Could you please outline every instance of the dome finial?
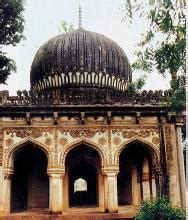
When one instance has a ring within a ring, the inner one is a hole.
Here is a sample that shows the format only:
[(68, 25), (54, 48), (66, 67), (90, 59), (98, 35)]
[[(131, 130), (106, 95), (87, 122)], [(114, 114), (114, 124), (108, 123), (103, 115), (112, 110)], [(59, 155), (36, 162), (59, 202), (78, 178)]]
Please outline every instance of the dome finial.
[(79, 5), (79, 28), (82, 28), (82, 10), (80, 2)]

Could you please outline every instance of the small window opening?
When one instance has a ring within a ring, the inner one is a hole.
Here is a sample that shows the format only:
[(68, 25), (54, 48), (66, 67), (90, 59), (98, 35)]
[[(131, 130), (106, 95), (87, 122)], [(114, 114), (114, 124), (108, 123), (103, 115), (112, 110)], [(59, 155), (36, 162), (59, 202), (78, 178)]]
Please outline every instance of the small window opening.
[(85, 180), (81, 178), (80, 178), (76, 180), (75, 179), (74, 186), (74, 193), (78, 192), (87, 191), (87, 184), (86, 180)]

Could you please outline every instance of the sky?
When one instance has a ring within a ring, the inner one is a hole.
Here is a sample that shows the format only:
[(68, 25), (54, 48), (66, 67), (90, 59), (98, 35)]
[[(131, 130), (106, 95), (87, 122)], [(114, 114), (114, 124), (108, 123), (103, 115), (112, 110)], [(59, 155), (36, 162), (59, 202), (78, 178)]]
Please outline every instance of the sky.
[[(137, 44), (141, 38), (141, 34), (146, 30), (148, 26), (147, 22), (137, 16), (133, 19), (133, 23), (130, 27), (127, 22), (122, 22), (123, 15), (122, 10), (123, 0), (26, 0), (25, 6), (25, 10), (23, 14), (25, 19), (25, 27), (24, 34), (27, 39), (14, 46), (16, 47), (10, 46), (3, 47), (3, 50), (7, 52), (9, 57), (15, 60), (17, 67), (17, 73), (10, 75), (6, 85), (0, 85), (0, 90), (9, 90), (10, 95), (15, 95), (17, 90), (30, 90), (30, 68), (34, 57), (39, 47), (51, 38), (59, 34), (59, 27), (62, 20), (64, 20), (69, 23), (72, 23), (75, 29), (78, 28), (78, 7), (80, 2), (82, 9), (82, 27), (88, 30), (100, 33), (105, 35), (113, 40), (121, 46), (129, 59), (130, 63), (132, 63), (134, 59), (134, 52)], [(150, 90), (162, 89), (164, 90), (169, 88), (169, 83), (170, 77), (165, 78), (156, 72), (148, 76), (146, 84), (143, 89)], [(133, 72), (133, 80), (139, 77), (140, 73)]]

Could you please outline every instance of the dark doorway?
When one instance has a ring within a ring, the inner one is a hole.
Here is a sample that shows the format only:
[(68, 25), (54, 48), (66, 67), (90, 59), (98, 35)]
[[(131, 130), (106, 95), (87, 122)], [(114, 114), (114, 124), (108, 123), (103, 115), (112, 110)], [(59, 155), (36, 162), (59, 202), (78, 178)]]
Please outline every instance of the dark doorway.
[[(139, 142), (135, 142), (130, 144), (121, 152), (119, 160), (119, 165), (120, 171), (117, 178), (118, 188), (118, 204), (121, 205), (132, 205), (133, 203), (133, 189), (134, 191), (133, 182), (133, 167), (135, 167), (137, 171), (137, 183), (139, 187), (140, 195), (141, 200), (143, 198), (142, 177), (142, 167), (144, 158), (148, 158), (151, 166), (151, 159), (150, 154), (148, 150), (143, 144)], [(150, 165), (150, 169), (151, 171), (151, 167)]]
[(48, 208), (49, 200), (49, 179), (47, 173), (47, 158), (44, 152), (40, 149), (36, 147), (29, 143), (28, 145), (15, 152), (14, 157), (14, 175), (12, 179), (11, 190), (11, 208), (12, 212), (28, 210), (33, 209), (39, 209)]
[(132, 161), (130, 156), (132, 156), (133, 155), (129, 155), (125, 154), (128, 153), (124, 150), (125, 151), (121, 153), (120, 158), (120, 171), (117, 178), (118, 184), (118, 204), (121, 205), (128, 205), (132, 204), (132, 181), (131, 177), (132, 177), (131, 173)]
[[(83, 161), (78, 164), (77, 164), (70, 168), (69, 172), (69, 176), (70, 188), (69, 187), (70, 195), (70, 205), (73, 206), (79, 206), (96, 205), (97, 203), (96, 187), (97, 183), (97, 173), (96, 169), (86, 162), (84, 161)], [(75, 181), (79, 179), (80, 178), (86, 181), (87, 185), (87, 190), (81, 191), (75, 191), (75, 189), (74, 185)]]
[[(69, 185), (69, 205), (72, 206), (97, 206), (98, 204), (98, 177), (99, 157), (97, 153), (97, 152), (84, 145), (77, 147), (70, 152), (67, 156), (66, 161), (66, 169), (68, 169)], [(75, 186), (75, 181), (77, 181), (80, 180), (80, 184), (84, 183), (86, 186), (83, 190), (81, 185), (80, 186), (76, 191)]]

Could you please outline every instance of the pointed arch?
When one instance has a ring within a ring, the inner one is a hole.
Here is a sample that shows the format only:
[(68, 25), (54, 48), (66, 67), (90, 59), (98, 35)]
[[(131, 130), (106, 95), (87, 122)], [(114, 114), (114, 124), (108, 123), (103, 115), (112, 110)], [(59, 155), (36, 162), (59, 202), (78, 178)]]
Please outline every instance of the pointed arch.
[(52, 77), (50, 75), (48, 78), (49, 86), (52, 87)]
[(101, 79), (101, 85), (104, 86), (106, 85), (106, 76), (104, 74)]
[(70, 82), (70, 78), (69, 74), (66, 74), (65, 77), (65, 84), (69, 84)]
[(119, 146), (116, 151), (115, 154), (114, 159), (115, 157), (115, 163), (118, 164), (119, 164), (119, 158), (121, 153), (124, 149), (128, 147), (129, 144), (134, 143), (140, 143), (144, 145), (147, 149), (149, 149), (150, 154), (151, 152), (152, 162), (154, 166), (155, 166), (159, 164), (159, 153), (160, 153), (158, 148), (154, 145), (147, 141), (141, 138), (137, 137), (138, 138), (132, 138), (127, 141), (126, 141)]
[(80, 73), (79, 80), (80, 85), (81, 84), (85, 84), (85, 74), (84, 73)]
[(72, 76), (72, 83), (75, 84), (77, 83), (77, 76), (75, 72)]
[(41, 143), (37, 141), (32, 139), (33, 138), (28, 137), (28, 138), (15, 144), (9, 149), (8, 150), (5, 155), (3, 164), (4, 168), (13, 168), (13, 160), (14, 154), (18, 149), (25, 148), (23, 147), (30, 143), (34, 145), (36, 147), (42, 150), (45, 154), (47, 158), (48, 162), (48, 166), (50, 166), (52, 163), (52, 157), (50, 148)]
[(59, 86), (58, 75), (57, 74), (54, 76), (55, 80), (55, 87), (58, 87)]
[(61, 166), (65, 166), (65, 161), (66, 157), (71, 150), (80, 145), (83, 144), (95, 150), (99, 155), (101, 162), (101, 166), (103, 167), (106, 163), (106, 158), (105, 154), (98, 144), (97, 144), (92, 141), (88, 140), (84, 138), (82, 138), (80, 139), (75, 141), (70, 144), (68, 144), (62, 152), (60, 157), (60, 161), (61, 165), (60, 163)]
[(62, 72), (61, 77), (62, 85), (66, 84), (65, 83), (65, 74), (63, 73)]
[(55, 77), (53, 75), (52, 80), (52, 87), (56, 87)]
[(90, 73), (88, 73), (87, 78), (87, 82), (85, 83), (90, 83), (88, 84), (92, 83), (92, 74)]
[(97, 72), (95, 75), (94, 84), (98, 85), (99, 83), (99, 74)]
[(60, 75), (58, 77), (58, 86), (62, 86), (62, 79)]
[(70, 85), (73, 81), (73, 73), (71, 72), (68, 73), (69, 79), (68, 83), (70, 83)]

